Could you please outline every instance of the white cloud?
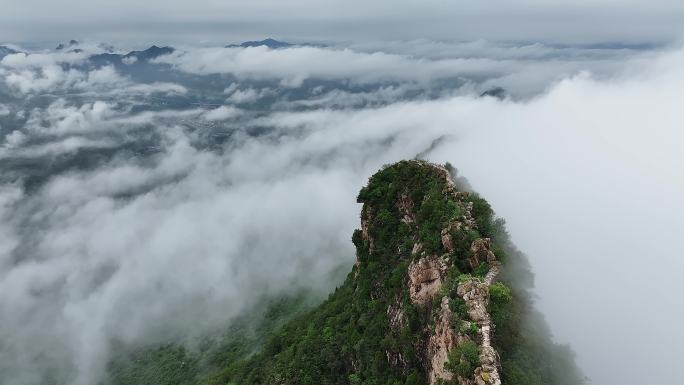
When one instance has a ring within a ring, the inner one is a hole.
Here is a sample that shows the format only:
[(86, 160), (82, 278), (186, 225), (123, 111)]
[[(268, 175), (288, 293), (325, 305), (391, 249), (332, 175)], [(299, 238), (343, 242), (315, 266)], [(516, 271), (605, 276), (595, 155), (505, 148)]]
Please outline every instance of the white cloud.
[(187, 72), (203, 74), (228, 73), (247, 78), (282, 78), (286, 83), (297, 85), (307, 78), (340, 79), (348, 79), (360, 83), (383, 81), (402, 80), (426, 81), (431, 79), (460, 74), (490, 74), (496, 71), (504, 71), (507, 62), (495, 62), (488, 59), (452, 59), (436, 61), (410, 58), (381, 52), (367, 53), (356, 52), (349, 49), (335, 49), (311, 47), (299, 47), (287, 49), (273, 50), (263, 47), (251, 48), (210, 48), (179, 52), (161, 57), (156, 61), (172, 64)]
[(61, 86), (68, 87), (73, 85), (78, 82), (83, 82), (84, 78), (84, 74), (79, 71), (73, 70), (63, 70), (60, 66), (52, 64), (44, 66), (37, 70), (23, 70), (16, 72), (11, 72), (5, 76), (5, 82), (11, 87), (23, 94), (35, 92), (40, 92), (55, 88), (57, 86)]
[(19, 130), (15, 130), (6, 136), (4, 146), (8, 148), (13, 148), (17, 147), (23, 143), (26, 137), (26, 135), (20, 131)]
[(565, 61), (578, 60), (586, 61), (632, 55), (636, 49), (630, 49), (627, 43), (626, 48), (618, 49), (619, 44), (614, 44), (615, 48), (607, 48), (611, 45), (606, 43), (606, 47), (591, 47), (572, 45), (555, 45), (538, 41), (524, 42), (492, 41), (482, 39), (463, 41), (419, 39), (387, 41), (365, 41), (349, 43), (349, 48), (366, 53), (379, 52), (387, 52), (405, 56), (420, 57), (434, 59), (463, 58), (486, 58), (498, 60), (532, 60), (539, 61), (561, 58)]
[[(180, 138), (174, 139), (158, 165), (152, 169), (123, 166), (54, 180), (34, 202), (42, 208), (34, 215), (51, 228), (33, 252), (38, 255), (51, 254), (50, 258), (20, 265), (5, 274), (1, 284), (3, 291), (2, 307), (16, 311), (13, 315), (3, 314), (3, 336), (20, 327), (27, 332), (11, 336), (22, 346), (50, 343), (59, 344), (57, 349), (46, 357), (47, 362), (60, 361), (66, 350), (81, 374), (75, 383), (92, 383), (101, 370), (109, 339), (113, 337), (128, 342), (153, 341), (192, 322), (199, 331), (221, 323), (254, 305), (260, 295), (299, 287), (329, 287), (328, 272), (351, 257), (348, 236), (335, 217), (356, 210), (354, 201), (332, 207), (339, 197), (334, 194), (315, 197), (305, 194), (289, 198), (286, 206), (282, 206), (282, 195), (298, 191), (315, 191), (327, 185), (340, 185), (346, 176), (336, 171), (328, 175), (317, 172), (268, 181), (263, 171), (248, 176), (225, 159), (206, 153), (198, 153)], [(50, 306), (40, 298), (30, 299), (22, 296), (21, 290), (29, 285), (40, 291), (54, 285), (70, 299), (64, 305)], [(150, 187), (154, 190), (122, 205), (113, 199), (114, 194)], [(328, 207), (329, 218), (310, 219), (307, 207)], [(28, 321), (22, 307), (43, 306), (42, 316)], [(305, 241), (315, 229), (326, 228), (331, 234), (313, 243)], [(4, 372), (19, 375), (13, 371), (19, 357), (4, 359)], [(302, 270), (311, 273), (309, 282), (296, 279)], [(296, 231), (282, 233), (282, 227), (297, 222)], [(53, 334), (57, 318), (60, 334), (64, 340)], [(93, 281), (93, 276), (105, 274), (103, 282)], [(235, 184), (233, 189), (222, 188), (225, 183)], [(65, 286), (58, 284), (64, 279), (70, 282)], [(278, 274), (284, 279), (272, 280)], [(352, 223), (356, 216), (348, 215)], [(226, 311), (214, 312), (219, 307)]]
[(124, 57), (122, 60), (123, 63), (129, 65), (129, 64), (133, 64), (137, 62), (138, 60), (137, 56), (132, 56), (128, 57)]
[(221, 106), (219, 107), (208, 111), (203, 115), (204, 119), (211, 121), (217, 121), (229, 119), (239, 116), (244, 112), (237, 108), (230, 106)]
[(0, 65), (8, 68), (20, 70), (23, 69), (33, 69), (60, 64), (64, 64), (68, 63), (73, 64), (82, 62), (87, 56), (83, 53), (78, 53), (72, 52), (70, 53), (54, 52), (48, 53), (19, 53), (7, 55), (0, 61)]
[(106, 66), (98, 69), (93, 70), (87, 73), (87, 85), (93, 85), (108, 84), (121, 83), (127, 81), (122, 76), (117, 73), (113, 66)]
[[(380, 44), (357, 45), (359, 50), (344, 48), (299, 47), (274, 50), (263, 47), (241, 48), (210, 48), (179, 50), (156, 60), (160, 62), (170, 64), (180, 70), (193, 74), (231, 74), (243, 80), (276, 80), (285, 88), (300, 87), (305, 80), (312, 79), (341, 81), (354, 85), (363, 85), (391, 82), (413, 82), (425, 87), (438, 80), (448, 79), (479, 82), (485, 80), (483, 90), (492, 85), (508, 87), (518, 96), (528, 96), (541, 91), (552, 81), (576, 74), (584, 70), (590, 70), (598, 76), (613, 74), (622, 67), (626, 61), (652, 54), (633, 50), (564, 48), (555, 48), (538, 44), (515, 45), (480, 41), (469, 43), (436, 43), (428, 41), (411, 41), (402, 46), (398, 43), (389, 43), (386, 51), (379, 51)], [(224, 92), (234, 94), (237, 100), (253, 101), (259, 98), (254, 89), (239, 89), (237, 84), (233, 83)]]
[(4, 148), (0, 148), (0, 160), (11, 158), (17, 159), (26, 158), (34, 158), (53, 157), (66, 154), (72, 154), (81, 149), (106, 149), (116, 147), (119, 143), (110, 139), (91, 139), (83, 137), (67, 137), (36, 145), (20, 147), (20, 145), (27, 141), (25, 134), (19, 131), (15, 131), (7, 137)]
[[(329, 108), (349, 108), (369, 106), (382, 105), (398, 101), (407, 98), (410, 93), (413, 92), (412, 99), (419, 99), (421, 90), (420, 87), (413, 87), (405, 85), (398, 86), (382, 86), (375, 90), (359, 92), (352, 92), (335, 89), (322, 93), (321, 89), (315, 89), (311, 98), (289, 102), (282, 102), (278, 105), (282, 110), (288, 107)], [(465, 85), (462, 89), (450, 91), (451, 95), (458, 92), (464, 93), (473, 90)]]
[(45, 109), (34, 109), (29, 116), (25, 125), (28, 132), (47, 135), (61, 135), (88, 132), (92, 130), (105, 130), (108, 126), (106, 120), (118, 114), (113, 108), (113, 105), (102, 101), (96, 101), (92, 103), (84, 104), (79, 107), (73, 105), (69, 105), (64, 99), (59, 99), (52, 103)]
[[(80, 105), (71, 104), (64, 99), (59, 99), (44, 108), (35, 108), (31, 110), (21, 130), (15, 130), (6, 136), (0, 152), (0, 159), (15, 158), (37, 158), (67, 154), (82, 148), (98, 149), (113, 148), (137, 139), (130, 136), (129, 131), (154, 124), (177, 123), (186, 119), (198, 119), (202, 116), (213, 116), (201, 109), (146, 111), (133, 114), (127, 109), (118, 109), (115, 104), (103, 101), (97, 101)], [(239, 114), (239, 110), (226, 109), (218, 111), (214, 114), (229, 113)], [(148, 84), (139, 86), (147, 88)]]
[(257, 101), (267, 96), (273, 95), (276, 93), (270, 88), (257, 89), (250, 87), (244, 89), (240, 89), (230, 90), (231, 87), (229, 87), (225, 90), (231, 92), (225, 102), (236, 104), (252, 103)]
[(155, 82), (146, 84), (133, 82), (119, 73), (112, 65), (88, 70), (81, 70), (63, 65), (68, 62), (63, 59), (64, 53), (40, 53), (26, 54), (20, 53), (5, 57), (0, 64), (5, 67), (4, 73), (0, 73), (7, 85), (21, 94), (31, 94), (45, 92), (67, 92), (99, 95), (122, 96), (148, 95), (153, 93), (180, 94), (187, 92), (186, 88), (177, 84), (165, 82)]

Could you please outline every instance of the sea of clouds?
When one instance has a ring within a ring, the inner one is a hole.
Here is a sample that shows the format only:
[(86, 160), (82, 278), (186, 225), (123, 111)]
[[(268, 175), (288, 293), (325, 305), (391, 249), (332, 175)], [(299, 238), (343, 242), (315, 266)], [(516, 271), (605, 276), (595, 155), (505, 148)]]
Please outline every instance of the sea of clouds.
[[(272, 296), (305, 290), (327, 295), (355, 262), (350, 236), (358, 225), (359, 209), (354, 198), (369, 176), (384, 164), (417, 156), (454, 165), (507, 221), (513, 239), (529, 256), (536, 278), (537, 307), (545, 314), (558, 341), (571, 344), (593, 385), (667, 383), (684, 350), (684, 334), (671, 331), (684, 323), (684, 313), (676, 296), (684, 263), (677, 243), (684, 237), (684, 192), (683, 117), (684, 51), (675, 47), (654, 48), (555, 46), (535, 43), (451, 42), (416, 40), (325, 46), (304, 45), (284, 49), (183, 47), (145, 63), (127, 62), (122, 65), (93, 65), (89, 58), (103, 49), (94, 43), (71, 52), (49, 50), (9, 54), (0, 60), (0, 384), (17, 385), (53, 383), (85, 385), (101, 381), (114, 344), (132, 347), (217, 330)], [(496, 86), (505, 88), (504, 99), (480, 95)]]

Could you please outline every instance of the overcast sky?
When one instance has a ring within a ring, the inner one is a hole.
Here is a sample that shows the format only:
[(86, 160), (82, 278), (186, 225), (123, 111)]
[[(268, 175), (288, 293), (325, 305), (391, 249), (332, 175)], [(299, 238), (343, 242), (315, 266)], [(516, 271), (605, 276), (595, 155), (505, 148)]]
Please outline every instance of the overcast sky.
[(237, 1), (200, 0), (194, 1), (160, 0), (139, 1), (129, 0), (112, 1), (94, 0), (4, 0), (0, 8), (0, 37), (13, 42), (50, 42), (74, 38), (133, 43), (143, 41), (166, 43), (216, 43), (268, 36), (290, 39), (323, 40), (347, 40), (429, 38), (464, 40), (480, 39), (503, 40), (534, 40), (581, 43), (602, 42), (678, 41), (681, 35), (684, 16), (684, 2), (672, 0), (562, 0), (558, 1), (524, 0), (488, 0), (484, 1), (444, 0), (409, 1), (405, 0), (380, 0), (371, 2), (358, 0), (301, 0), (281, 1), (271, 0)]

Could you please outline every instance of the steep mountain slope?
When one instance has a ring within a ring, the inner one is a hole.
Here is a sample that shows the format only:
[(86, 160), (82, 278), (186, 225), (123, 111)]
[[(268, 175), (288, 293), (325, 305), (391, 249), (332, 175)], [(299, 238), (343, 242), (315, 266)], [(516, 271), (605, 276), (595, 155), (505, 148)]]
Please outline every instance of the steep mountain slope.
[[(501, 220), (495, 219), (490, 206), (476, 194), (460, 190), (447, 168), (420, 161), (402, 161), (378, 171), (358, 194), (358, 201), (363, 204), (360, 229), (353, 233), (357, 262), (343, 284), (323, 303), (283, 324), (273, 323), (272, 329), (260, 331), (267, 337), (250, 338), (248, 343), (233, 340), (217, 350), (226, 354), (213, 355), (213, 366), (188, 374), (181, 366), (202, 361), (172, 347), (143, 356), (135, 370), (120, 369), (114, 383), (141, 383), (136, 371), (149, 374), (172, 370), (180, 373), (153, 383), (254, 384), (380, 384), (537, 385), (576, 385), (584, 382), (567, 348), (553, 344), (543, 321), (532, 309), (527, 298), (526, 288), (531, 280), (524, 258), (509, 242)], [(261, 345), (255, 351), (249, 344)]]
[(503, 275), (507, 264), (522, 256), (510, 248), (501, 221), (495, 220), (490, 206), (475, 194), (458, 190), (447, 168), (419, 161), (403, 161), (385, 168), (375, 174), (359, 193), (358, 201), (364, 204), (361, 216), (361, 229), (354, 232), (353, 239), (357, 252), (357, 262), (347, 279), (323, 304), (273, 333), (261, 352), (241, 362), (233, 363), (209, 383), (268, 384), (423, 384), (452, 383), (462, 385), (479, 384), (580, 384), (583, 380), (567, 351), (554, 345), (544, 329), (530, 330), (525, 325), (542, 323), (526, 318), (530, 312), (521, 289), (514, 289), (499, 280), (511, 280), (511, 275)]

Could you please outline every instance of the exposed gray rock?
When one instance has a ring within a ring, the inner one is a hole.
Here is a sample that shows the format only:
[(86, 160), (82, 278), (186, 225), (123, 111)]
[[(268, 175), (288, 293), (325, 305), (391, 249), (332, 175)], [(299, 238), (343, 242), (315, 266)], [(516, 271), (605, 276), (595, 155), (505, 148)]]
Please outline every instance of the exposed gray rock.
[(410, 198), (406, 193), (402, 193), (399, 198), (397, 204), (399, 211), (403, 216), (402, 221), (405, 223), (414, 223), (416, 219), (415, 214), (413, 211), (413, 203)]
[(390, 327), (393, 331), (399, 333), (402, 328), (406, 326), (407, 322), (403, 305), (400, 298), (396, 298), (394, 302), (388, 306), (387, 315)]
[(430, 385), (437, 384), (439, 380), (452, 380), (453, 374), (444, 368), (448, 360), (448, 352), (457, 345), (457, 335), (451, 324), (451, 312), (449, 308), (449, 297), (442, 297), (439, 313), (437, 317), (433, 333), (428, 340), (426, 351), (428, 366), (428, 380)]
[(444, 258), (434, 255), (429, 255), (412, 262), (408, 267), (409, 283), (409, 294), (412, 302), (416, 304), (423, 304), (432, 299), (438, 293), (442, 283), (446, 276), (448, 268), (447, 262)]

